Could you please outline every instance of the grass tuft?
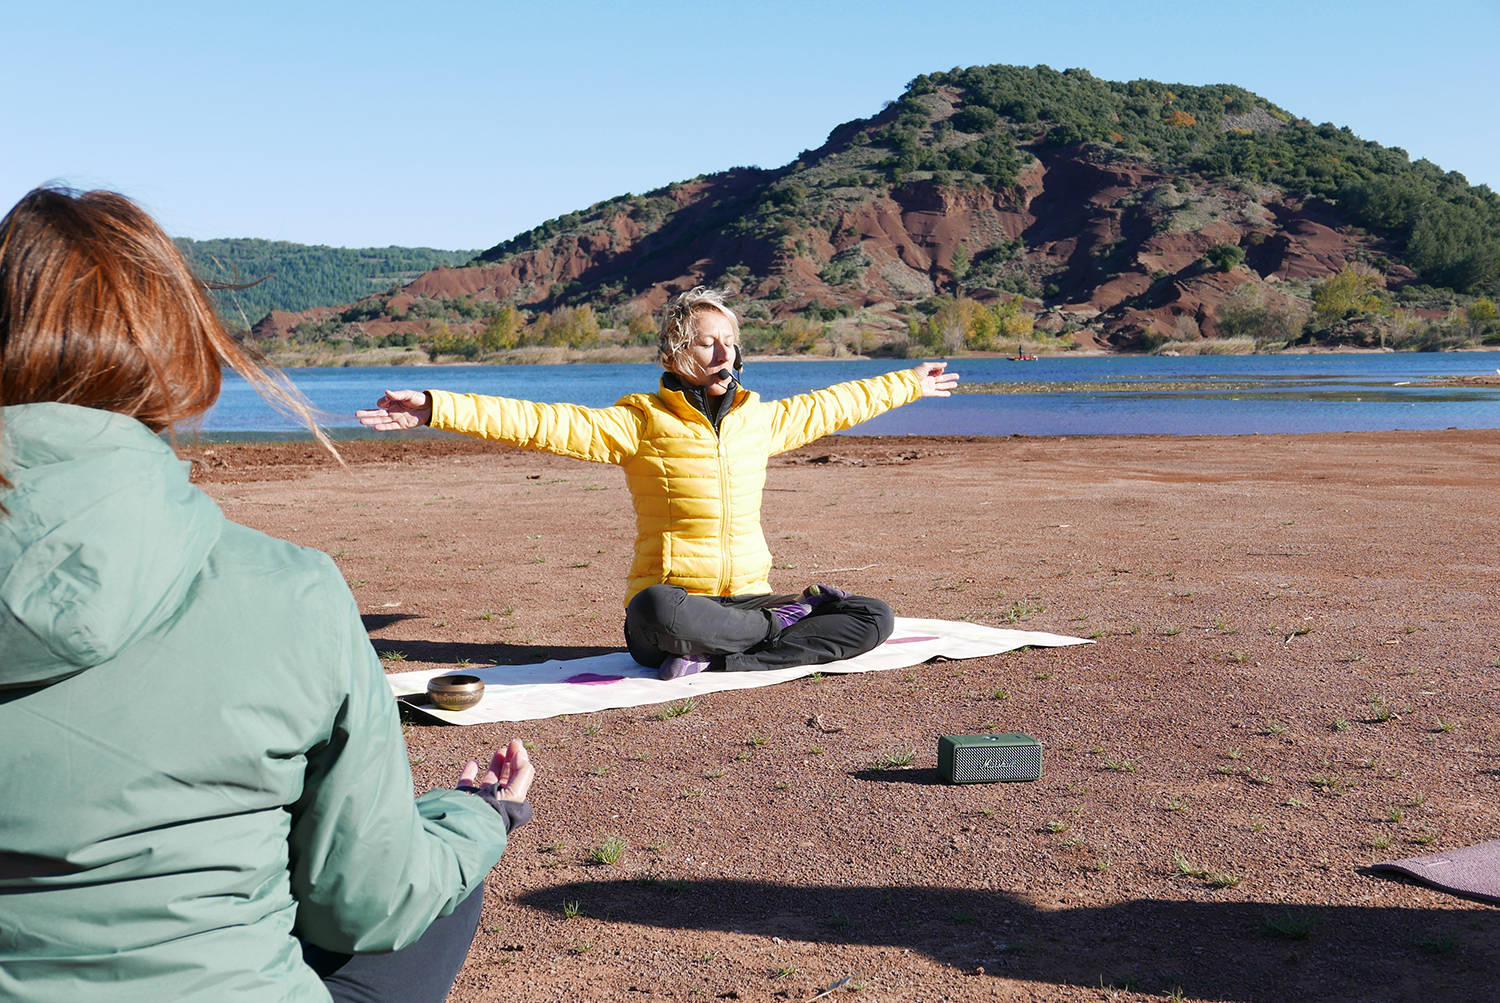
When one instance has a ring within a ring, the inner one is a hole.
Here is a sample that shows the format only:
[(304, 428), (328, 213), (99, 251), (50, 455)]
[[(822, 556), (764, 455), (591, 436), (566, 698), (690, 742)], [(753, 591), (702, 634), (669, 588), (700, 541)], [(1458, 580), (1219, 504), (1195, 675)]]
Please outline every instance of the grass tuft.
[(688, 714), (697, 708), (695, 698), (689, 697), (667, 705), (658, 712), (656, 716), (659, 720), (667, 720)]
[(626, 842), (620, 835), (613, 835), (603, 840), (600, 845), (591, 849), (589, 858), (592, 863), (600, 865), (613, 865), (620, 860), (626, 847)]
[(1457, 948), (1457, 939), (1449, 933), (1444, 935), (1429, 935), (1417, 941), (1414, 946), (1419, 950), (1432, 955), (1444, 955), (1452, 953)]
[(1243, 876), (1230, 872), (1216, 871), (1193, 862), (1177, 852), (1172, 859), (1177, 871), (1181, 875), (1203, 881), (1207, 885), (1218, 888), (1235, 888), (1243, 881)]
[(1296, 940), (1304, 940), (1310, 937), (1318, 922), (1316, 915), (1310, 912), (1287, 909), (1279, 913), (1269, 913), (1265, 916), (1261, 931), (1267, 935)]
[(875, 762), (874, 767), (879, 770), (888, 770), (909, 767), (915, 762), (917, 754), (916, 750), (912, 748), (897, 748), (884, 751)]

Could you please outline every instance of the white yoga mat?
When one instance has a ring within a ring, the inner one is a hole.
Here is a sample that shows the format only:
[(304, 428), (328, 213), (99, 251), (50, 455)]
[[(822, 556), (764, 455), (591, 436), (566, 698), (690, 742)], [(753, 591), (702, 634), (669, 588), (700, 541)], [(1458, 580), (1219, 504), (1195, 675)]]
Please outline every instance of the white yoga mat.
[[(674, 701), (712, 692), (765, 686), (814, 674), (850, 673), (910, 667), (937, 657), (957, 659), (987, 656), (1026, 646), (1046, 647), (1093, 643), (1084, 639), (1048, 633), (993, 628), (965, 622), (896, 618), (893, 636), (878, 648), (854, 658), (820, 665), (747, 672), (706, 672), (674, 680), (658, 680), (656, 671), (639, 665), (625, 651), (580, 659), (515, 666), (467, 667), (394, 673), (386, 676), (396, 696), (433, 718), (460, 725), (527, 720)], [(458, 712), (433, 708), (425, 699), (427, 681), (434, 676), (457, 673), (475, 676), (485, 682), (484, 698), (474, 707)]]

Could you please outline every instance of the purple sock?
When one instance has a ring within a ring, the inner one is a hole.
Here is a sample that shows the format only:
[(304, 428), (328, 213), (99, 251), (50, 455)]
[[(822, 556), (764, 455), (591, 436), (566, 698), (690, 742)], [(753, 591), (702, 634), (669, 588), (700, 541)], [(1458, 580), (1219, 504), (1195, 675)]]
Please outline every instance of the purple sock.
[(781, 630), (785, 630), (811, 613), (815, 607), (825, 602), (848, 598), (851, 593), (825, 585), (815, 584), (808, 587), (796, 600), (767, 609)]
[(658, 678), (662, 680), (668, 680), (699, 673), (708, 668), (710, 664), (710, 655), (686, 655), (668, 658), (659, 669)]

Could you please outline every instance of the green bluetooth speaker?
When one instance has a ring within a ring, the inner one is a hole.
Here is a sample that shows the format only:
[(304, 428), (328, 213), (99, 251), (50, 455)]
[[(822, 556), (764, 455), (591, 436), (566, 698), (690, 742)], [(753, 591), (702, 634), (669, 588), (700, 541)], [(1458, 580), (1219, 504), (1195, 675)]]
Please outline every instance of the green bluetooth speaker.
[(946, 781), (957, 784), (970, 783), (1036, 781), (1041, 777), (1042, 744), (1030, 735), (1011, 733), (980, 735), (950, 735), (940, 737), (938, 745), (938, 771)]

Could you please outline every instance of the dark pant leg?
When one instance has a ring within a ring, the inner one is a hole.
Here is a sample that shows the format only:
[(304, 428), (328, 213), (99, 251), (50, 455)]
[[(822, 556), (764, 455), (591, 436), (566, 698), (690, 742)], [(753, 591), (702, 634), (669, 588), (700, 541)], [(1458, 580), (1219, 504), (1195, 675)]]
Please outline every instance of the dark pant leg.
[(884, 601), (866, 596), (851, 596), (846, 599), (820, 605), (808, 616), (782, 631), (773, 639), (738, 654), (726, 655), (724, 668), (729, 671), (763, 670), (803, 665), (814, 665), (851, 657), (869, 651), (889, 638), (894, 628), (894, 613)]
[(637, 594), (627, 607), (625, 629), (627, 648), (637, 663), (656, 669), (669, 657), (694, 654), (723, 655), (742, 652), (775, 636), (772, 618), (760, 608), (770, 600), (784, 601), (788, 598), (762, 595), (725, 597), (694, 596), (678, 586), (659, 584), (648, 588)]
[(318, 973), (336, 1003), (443, 1003), (464, 962), (477, 929), (482, 907), (484, 887), (481, 883), (450, 915), (435, 920), (415, 943), (393, 953), (369, 955), (349, 955), (332, 952), (303, 943), (303, 960)]

